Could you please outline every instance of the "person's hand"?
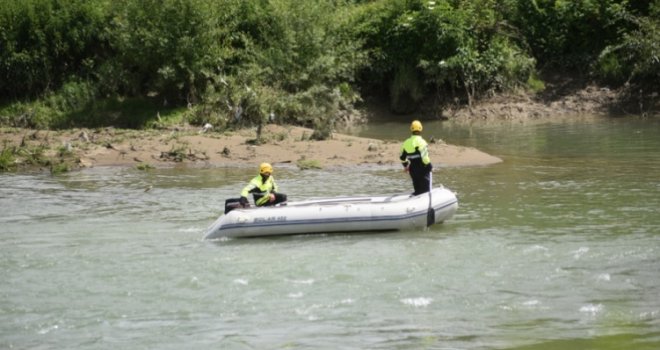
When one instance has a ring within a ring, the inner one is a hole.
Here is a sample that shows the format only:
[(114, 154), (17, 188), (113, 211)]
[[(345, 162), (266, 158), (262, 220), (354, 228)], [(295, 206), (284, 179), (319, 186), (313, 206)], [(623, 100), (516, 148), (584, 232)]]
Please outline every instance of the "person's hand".
[(271, 203), (275, 201), (276, 197), (275, 194), (271, 193), (269, 195), (269, 202), (271, 202)]
[(242, 196), (241, 198), (240, 196), (239, 202), (242, 207), (248, 207), (249, 205), (248, 199), (247, 198)]
[(410, 172), (409, 171), (409, 166), (406, 166), (403, 171), (406, 173)]

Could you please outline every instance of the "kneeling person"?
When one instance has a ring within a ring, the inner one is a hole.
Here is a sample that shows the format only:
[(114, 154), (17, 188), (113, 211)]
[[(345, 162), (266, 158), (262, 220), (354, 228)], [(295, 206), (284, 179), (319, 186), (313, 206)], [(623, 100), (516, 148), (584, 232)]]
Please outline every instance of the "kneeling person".
[(259, 170), (259, 174), (250, 181), (248, 185), (243, 188), (240, 199), (240, 204), (244, 207), (249, 206), (248, 199), (249, 193), (252, 193), (254, 201), (257, 206), (270, 206), (286, 202), (287, 198), (286, 194), (280, 193), (277, 192), (277, 185), (272, 175), (273, 171), (273, 167), (268, 163), (261, 163)]

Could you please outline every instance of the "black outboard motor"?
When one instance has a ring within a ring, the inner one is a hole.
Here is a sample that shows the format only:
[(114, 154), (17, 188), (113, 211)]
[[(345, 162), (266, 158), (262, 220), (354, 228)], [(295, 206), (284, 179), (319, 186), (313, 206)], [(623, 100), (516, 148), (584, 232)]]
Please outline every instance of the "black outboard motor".
[(242, 208), (242, 206), (240, 203), (240, 198), (230, 198), (225, 201), (225, 209), (224, 213), (226, 214), (230, 212), (230, 211), (238, 208)]

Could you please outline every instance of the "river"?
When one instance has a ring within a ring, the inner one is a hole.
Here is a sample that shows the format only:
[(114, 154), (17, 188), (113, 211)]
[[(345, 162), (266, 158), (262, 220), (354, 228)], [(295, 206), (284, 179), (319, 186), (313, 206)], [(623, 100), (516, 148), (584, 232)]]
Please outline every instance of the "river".
[[(484, 123), (472, 126), (426, 121), (424, 134), (458, 145), (473, 146), (504, 159), (500, 164), (484, 167), (450, 168), (437, 163), (433, 181), (457, 192), (460, 207), (454, 218), (424, 231), (399, 233), (314, 235), (210, 241), (203, 240), (204, 230), (222, 210), (224, 198), (233, 197), (253, 174), (253, 169), (162, 169), (96, 168), (55, 176), (44, 174), (0, 174), (0, 349), (515, 349), (519, 350), (616, 349), (660, 349), (660, 120), (603, 118), (551, 123)], [(294, 198), (356, 194), (377, 194), (410, 191), (410, 181), (403, 172), (390, 169), (306, 170), (278, 166), (275, 173), (282, 191)], [(364, 136), (403, 140), (407, 124), (382, 121), (359, 132)]]

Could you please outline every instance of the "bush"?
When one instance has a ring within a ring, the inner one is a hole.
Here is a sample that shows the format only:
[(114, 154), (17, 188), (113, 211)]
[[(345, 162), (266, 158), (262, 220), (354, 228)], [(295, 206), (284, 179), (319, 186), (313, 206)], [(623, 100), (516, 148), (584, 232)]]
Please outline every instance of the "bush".
[(21, 99), (27, 97), (37, 97), (49, 90), (57, 89), (71, 76), (83, 77), (92, 73), (95, 64), (106, 52), (105, 28), (106, 22), (104, 15), (107, 1), (94, 1), (76, 0), (66, 1), (38, 0), (5, 0), (0, 8), (0, 72), (0, 95), (15, 99)]
[(543, 0), (518, 1), (513, 19), (513, 24), (520, 29), (540, 65), (548, 70), (557, 68), (578, 71), (587, 72), (591, 64), (605, 47), (615, 42), (621, 30), (626, 30), (627, 26), (620, 16), (628, 1), (623, 0), (577, 0), (565, 1)]
[(409, 113), (431, 96), (440, 104), (457, 99), (468, 103), (495, 92), (543, 86), (536, 76), (537, 67), (588, 72), (592, 67), (599, 77), (613, 82), (642, 81), (657, 88), (660, 1), (621, 0), (529, 1), (505, 0), (383, 0), (359, 1), (313, 0), (5, 0), (0, 8), (0, 95), (5, 105), (0, 112), (0, 123), (38, 128), (112, 125), (128, 127), (161, 126), (158, 116), (173, 113), (195, 124), (211, 123), (218, 128), (233, 128), (270, 122), (291, 123), (316, 128), (315, 137), (326, 138), (337, 124), (360, 115), (355, 106), (364, 94), (388, 96), (394, 112)]
[(365, 5), (357, 21), (363, 24), (356, 27), (356, 36), (365, 38), (366, 47), (374, 62), (365, 74), (371, 82), (390, 87), (389, 93), (394, 111), (403, 113), (412, 112), (424, 97), (433, 94), (446, 101), (452, 101), (454, 97), (465, 97), (469, 102), (492, 91), (505, 91), (523, 86), (534, 71), (535, 60), (522, 48), (522, 44), (512, 39), (516, 37), (515, 32), (505, 21), (510, 7), (487, 0), (468, 2), (434, 1), (434, 5), (426, 1), (383, 0)]
[(7, 172), (12, 171), (16, 169), (15, 156), (14, 157), (15, 151), (12, 147), (9, 146), (7, 142), (5, 142), (2, 151), (0, 151), (0, 172)]
[[(606, 47), (601, 53), (595, 65), (595, 71), (597, 76), (609, 82), (620, 84), (626, 82), (631, 82), (641, 84), (648, 84), (657, 89), (660, 84), (660, 46), (660, 20), (658, 16), (636, 17), (626, 13), (624, 17), (635, 25), (635, 29), (628, 33), (624, 34), (618, 43)], [(660, 1), (656, 1), (656, 9), (660, 15)]]

